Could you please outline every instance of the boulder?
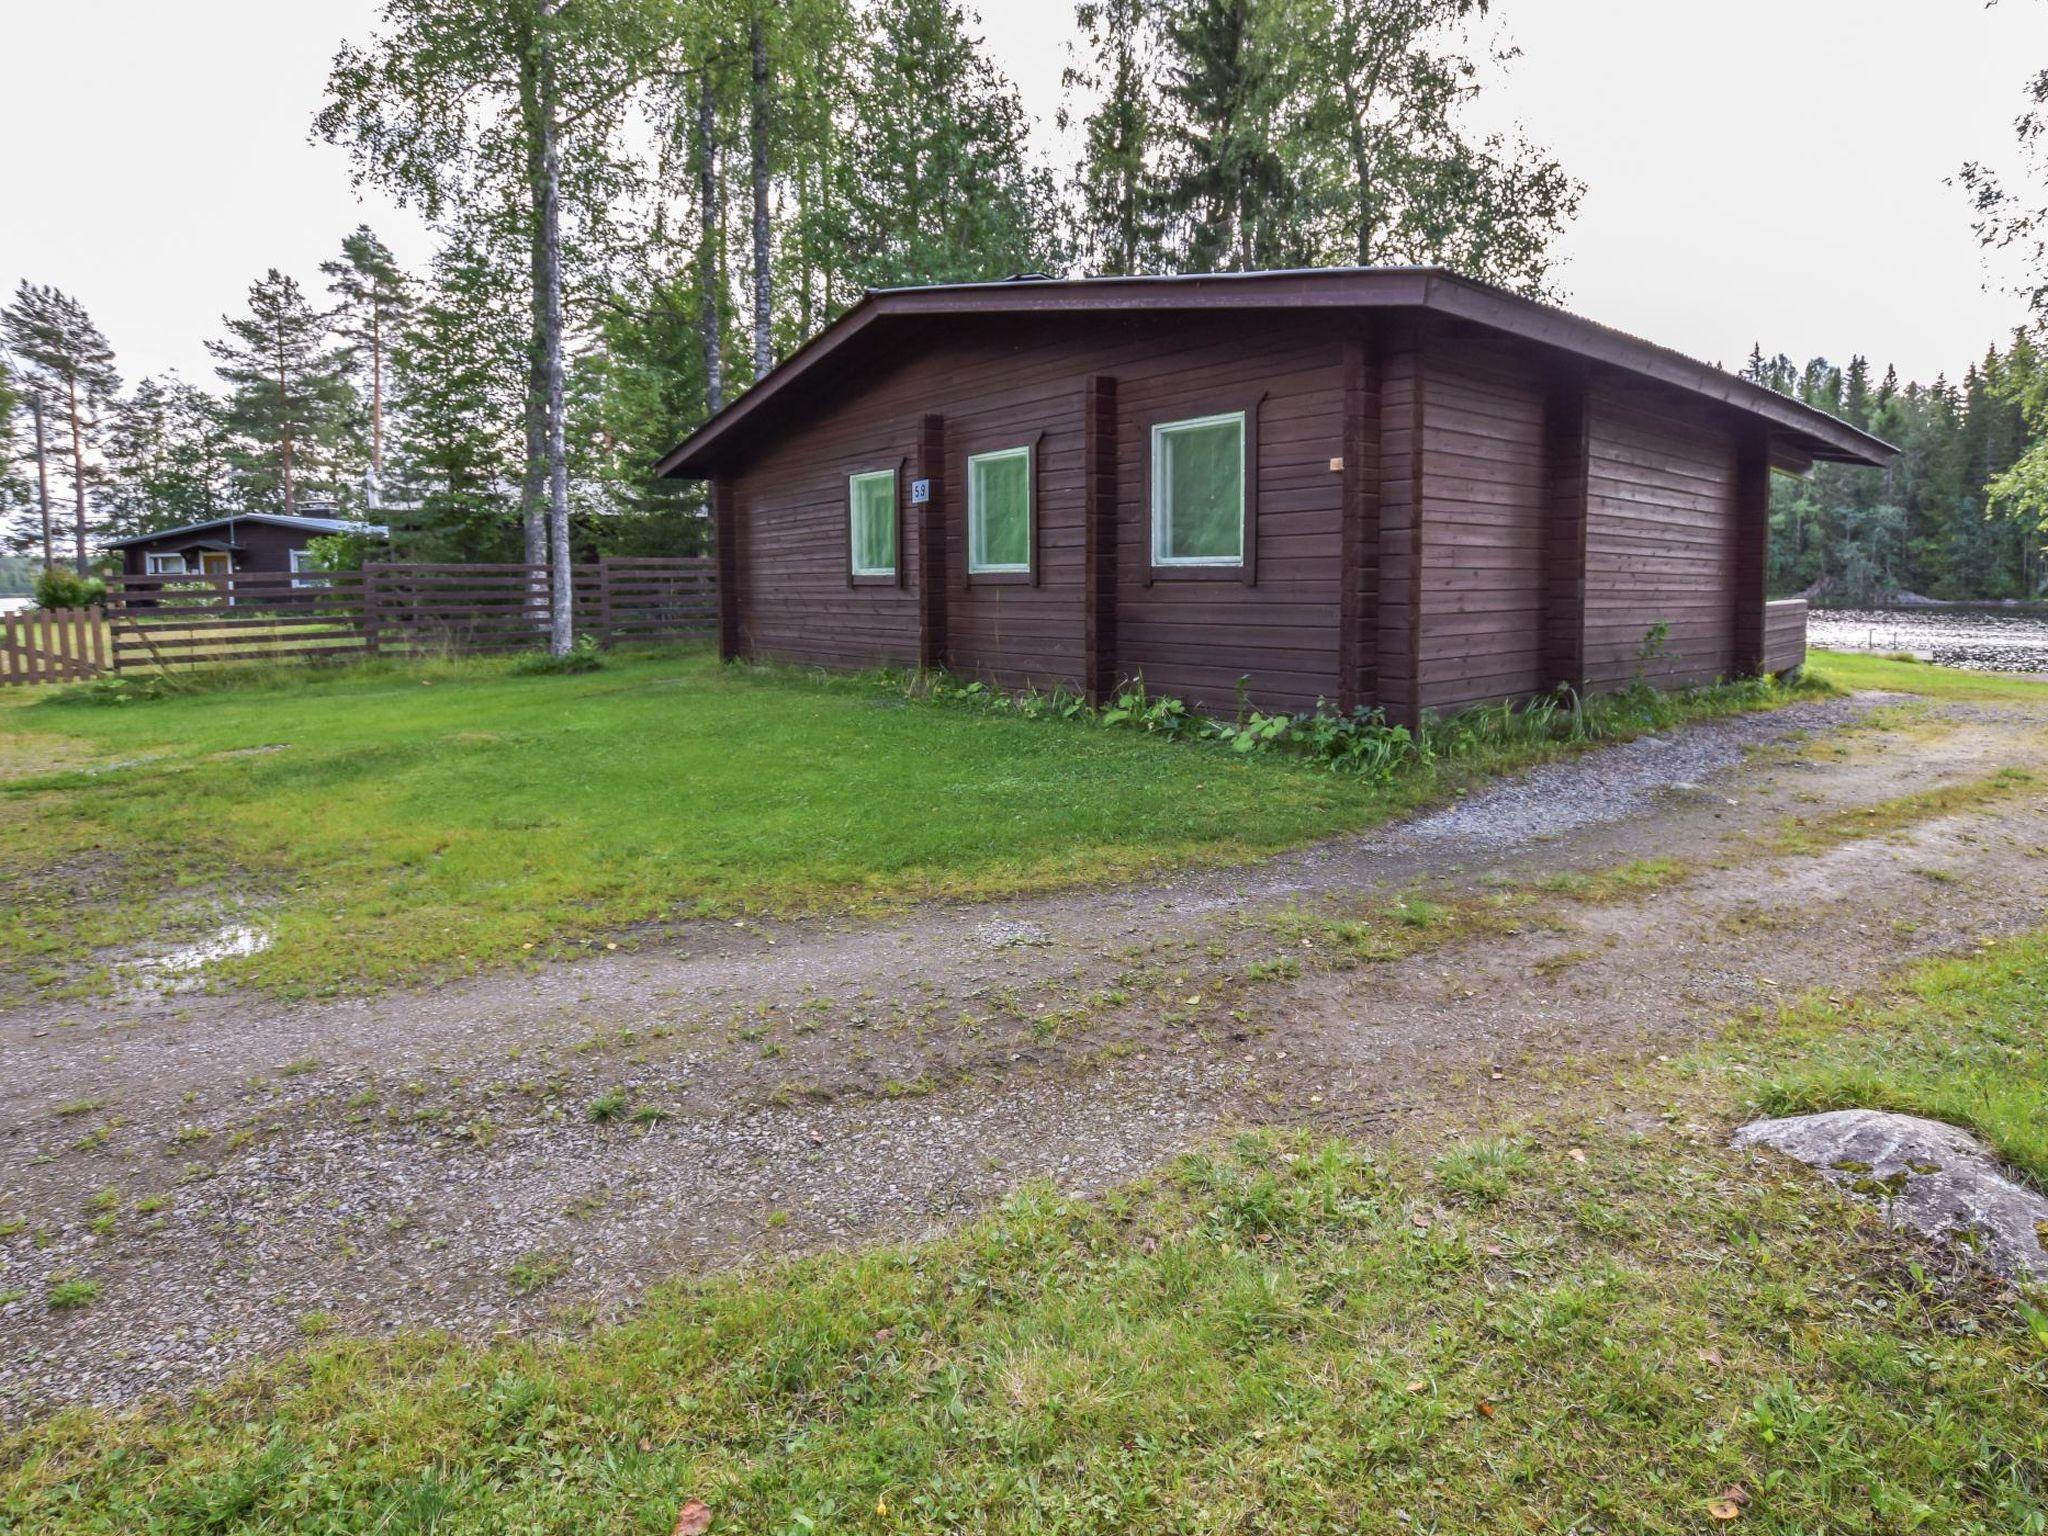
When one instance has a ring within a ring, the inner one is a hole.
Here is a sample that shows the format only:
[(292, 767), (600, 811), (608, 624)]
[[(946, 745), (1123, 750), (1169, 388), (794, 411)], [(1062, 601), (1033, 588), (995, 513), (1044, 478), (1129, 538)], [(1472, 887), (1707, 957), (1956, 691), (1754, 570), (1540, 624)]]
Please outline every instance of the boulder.
[(1971, 1135), (1951, 1125), (1905, 1114), (1856, 1109), (1752, 1122), (1733, 1137), (1736, 1148), (1768, 1146), (1817, 1170), (1832, 1182), (1885, 1205), (1891, 1218), (1927, 1238), (1968, 1243), (2003, 1277), (2048, 1283), (2048, 1197), (2009, 1179), (1988, 1150)]

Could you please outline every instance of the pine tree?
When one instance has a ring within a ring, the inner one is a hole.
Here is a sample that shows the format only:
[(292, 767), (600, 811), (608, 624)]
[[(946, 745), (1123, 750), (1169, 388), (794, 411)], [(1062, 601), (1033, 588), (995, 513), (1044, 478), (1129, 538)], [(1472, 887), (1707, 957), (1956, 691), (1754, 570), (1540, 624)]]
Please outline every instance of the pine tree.
[(330, 347), (327, 318), (311, 307), (295, 280), (273, 268), (248, 289), (249, 312), (242, 317), (222, 317), (230, 337), (208, 343), (219, 376), (231, 389), (227, 423), (239, 441), (235, 459), (246, 498), (253, 507), (276, 503), (287, 516), (298, 513), (301, 490), (320, 486), (333, 490), (332, 453), (342, 437), (353, 401), (342, 356)]
[(123, 536), (212, 519), (228, 511), (229, 441), (223, 402), (173, 376), (146, 378), (111, 411), (104, 449), (107, 471), (106, 487), (101, 498), (108, 533)]
[(1200, 272), (1293, 266), (1310, 259), (1310, 245), (1301, 192), (1281, 147), (1290, 82), (1286, 73), (1285, 8), (1246, 0), (1183, 0), (1166, 11), (1163, 30), (1165, 146), (1162, 173), (1153, 202), (1164, 218), (1171, 257), (1182, 270)]
[[(1075, 16), (1087, 54), (1086, 64), (1070, 63), (1062, 74), (1065, 90), (1093, 92), (1098, 100), (1083, 122), (1083, 155), (1070, 191), (1076, 246), (1093, 274), (1130, 275), (1150, 269), (1159, 259), (1159, 231), (1153, 207), (1153, 158), (1156, 150), (1157, 108), (1151, 89), (1153, 27), (1145, 0), (1080, 0)], [(1060, 127), (1070, 126), (1066, 107), (1061, 108)]]
[[(69, 433), (74, 511), (75, 566), (81, 576), (88, 573), (90, 523), (89, 488), (96, 474), (87, 459), (99, 424), (98, 413), (119, 388), (111, 347), (80, 303), (53, 287), (32, 285), (22, 280), (13, 305), (0, 314), (0, 332), (17, 358), (45, 382), (37, 397), (60, 413)], [(45, 560), (54, 554), (46, 535)]]
[(18, 434), (22, 441), (10, 456), (10, 470), (17, 461), (29, 467), (21, 477), (23, 483), (9, 493), (20, 504), (22, 520), (29, 524), (26, 532), (12, 537), (12, 547), (39, 550), (43, 568), (52, 568), (55, 557), (55, 531), (50, 484), (54, 411), (48, 378), (13, 363), (9, 387), (16, 399), (16, 408), (25, 421)]
[(493, 561), (518, 559), (523, 549), (516, 491), (522, 472), (529, 315), (518, 265), (522, 233), (490, 220), (473, 220), (456, 227), (393, 344), (393, 369), (397, 404), (393, 477), (404, 504), (384, 511), (393, 550), (400, 558), (432, 561)]
[(340, 357), (347, 369), (367, 387), (358, 389), (369, 405), (369, 501), (375, 506), (385, 467), (384, 421), (386, 409), (386, 383), (392, 342), (409, 306), (408, 285), (393, 256), (367, 225), (362, 225), (343, 239), (340, 257), (322, 263), (321, 271), (329, 278), (329, 292), (339, 303), (334, 315), (335, 330), (347, 343)]
[(1056, 230), (1056, 199), (1049, 172), (1029, 164), (1027, 120), (1018, 94), (967, 29), (967, 16), (955, 0), (903, 0), (871, 12), (862, 78), (853, 105), (839, 234), (845, 249), (844, 281), (856, 288), (997, 278), (1061, 265)]

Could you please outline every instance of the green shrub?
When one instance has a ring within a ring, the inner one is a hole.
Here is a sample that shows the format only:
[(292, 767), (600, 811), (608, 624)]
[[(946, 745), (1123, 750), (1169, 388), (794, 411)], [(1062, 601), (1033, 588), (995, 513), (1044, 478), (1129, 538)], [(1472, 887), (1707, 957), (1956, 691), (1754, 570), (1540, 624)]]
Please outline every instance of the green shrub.
[(49, 567), (36, 578), (33, 596), (38, 607), (49, 610), (88, 608), (102, 603), (106, 595), (106, 582), (97, 576), (81, 576), (73, 571), (59, 567)]

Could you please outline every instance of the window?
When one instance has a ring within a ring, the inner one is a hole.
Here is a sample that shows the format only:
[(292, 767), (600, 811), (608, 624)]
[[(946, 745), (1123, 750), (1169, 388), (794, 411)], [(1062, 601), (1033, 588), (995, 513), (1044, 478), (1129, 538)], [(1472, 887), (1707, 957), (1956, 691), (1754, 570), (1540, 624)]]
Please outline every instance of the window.
[(181, 553), (148, 553), (145, 557), (146, 574), (157, 575), (177, 575), (188, 574), (185, 556)]
[[(296, 549), (288, 551), (289, 567), (295, 578), (290, 585), (295, 589), (321, 588), (330, 584), (323, 576), (315, 576), (322, 570), (309, 549)], [(300, 573), (307, 573), (305, 579), (300, 579)]]
[(1152, 428), (1152, 508), (1153, 564), (1160, 566), (1243, 566), (1245, 557), (1246, 412), (1238, 412), (1158, 425)]
[(1028, 446), (970, 456), (967, 462), (969, 543), (968, 569), (971, 574), (1000, 573), (1029, 573), (1032, 561), (1032, 452)]
[(851, 475), (849, 480), (852, 574), (857, 577), (894, 577), (897, 563), (896, 534), (896, 473), (892, 470)]

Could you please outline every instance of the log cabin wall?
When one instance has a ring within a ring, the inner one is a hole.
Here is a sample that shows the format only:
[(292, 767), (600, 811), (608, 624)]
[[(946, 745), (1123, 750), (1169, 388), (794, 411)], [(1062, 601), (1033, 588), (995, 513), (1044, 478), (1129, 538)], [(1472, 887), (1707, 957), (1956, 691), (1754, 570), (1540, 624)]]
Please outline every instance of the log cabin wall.
[[(921, 571), (944, 571), (942, 660), (953, 670), (1011, 688), (1143, 677), (1147, 687), (1213, 710), (1233, 708), (1239, 677), (1259, 703), (1300, 708), (1338, 699), (1344, 473), (1345, 335), (1328, 317), (1265, 314), (1188, 318), (1166, 316), (985, 322), (926, 340), (761, 448), (731, 480), (740, 563), (735, 620), (742, 654), (828, 666), (910, 665), (935, 649), (920, 627), (934, 612), (918, 600)], [(1223, 578), (1156, 571), (1150, 563), (1150, 427), (1242, 405), (1255, 412), (1256, 478), (1248, 571)], [(1034, 568), (1030, 579), (971, 577), (965, 561), (967, 458), (975, 453), (1028, 444), (1034, 448)], [(940, 505), (932, 517), (901, 516), (898, 585), (851, 584), (848, 573), (847, 476), (895, 467), (907, 515), (910, 480), (935, 443), (943, 443), (943, 475), (931, 477)], [(1089, 380), (1095, 382), (1096, 494), (1114, 491), (1113, 603), (1086, 611)], [(946, 549), (928, 563), (919, 535), (942, 527)], [(1089, 636), (1114, 645), (1090, 679)]]
[[(1611, 378), (1596, 378), (1588, 391), (1584, 665), (1588, 684), (1595, 688), (1623, 687), (1638, 675), (1665, 687), (1706, 683), (1729, 673), (1734, 661), (1738, 545), (1736, 535), (1740, 469), (1737, 432), (1697, 403), (1650, 383)], [(1670, 626), (1660, 655), (1646, 661), (1642, 655), (1646, 637), (1658, 623)]]
[(1546, 457), (1546, 378), (1529, 348), (1479, 334), (1433, 328), (1427, 335), (1422, 392), (1421, 557), (1417, 627), (1423, 707), (1445, 713), (1478, 702), (1541, 692), (1558, 681), (1549, 675), (1546, 636), (1550, 491)]
[[(1006, 688), (1073, 686), (1100, 698), (1131, 677), (1214, 712), (1234, 708), (1240, 677), (1259, 705), (1378, 704), (1397, 722), (1576, 682), (1592, 687), (1705, 682), (1732, 671), (1761, 648), (1761, 572), (1767, 441), (1755, 422), (1675, 389), (1457, 321), (1416, 312), (1260, 312), (1009, 316), (943, 321), (866, 357), (857, 383), (836, 387), (755, 445), (714, 495), (733, 602), (725, 613), (735, 653), (835, 667), (942, 665)], [(1151, 427), (1239, 407), (1251, 413), (1256, 469), (1245, 571), (1164, 571), (1151, 564)], [(1029, 575), (976, 576), (966, 569), (967, 459), (975, 453), (1027, 445), (1034, 450), (1033, 562)], [(847, 476), (876, 468), (898, 472), (898, 577), (877, 583), (849, 576)], [(1670, 626), (1661, 654), (1645, 664), (1643, 640), (1658, 623)], [(929, 478), (932, 502), (912, 505), (911, 480)]]
[[(1555, 687), (1698, 683), (1761, 665), (1770, 472), (1827, 463), (1887, 466), (1897, 450), (1844, 422), (1640, 339), (1437, 268), (1389, 268), (952, 284), (871, 292), (659, 463), (660, 475), (716, 479), (722, 650), (831, 666), (944, 665), (1006, 687), (1076, 685), (1098, 701), (1131, 677), (1213, 711), (1233, 705), (1240, 684), (1263, 706), (1380, 705), (1396, 721)], [(1157, 566), (1151, 545), (1152, 427), (1164, 421), (1244, 410), (1253, 474), (1243, 570)], [(978, 452), (1017, 446), (1034, 453), (1034, 554), (1029, 571), (967, 571), (967, 460)], [(878, 582), (849, 574), (847, 476), (875, 468), (899, 474), (898, 573)], [(912, 479), (930, 483), (930, 503), (910, 498)]]

